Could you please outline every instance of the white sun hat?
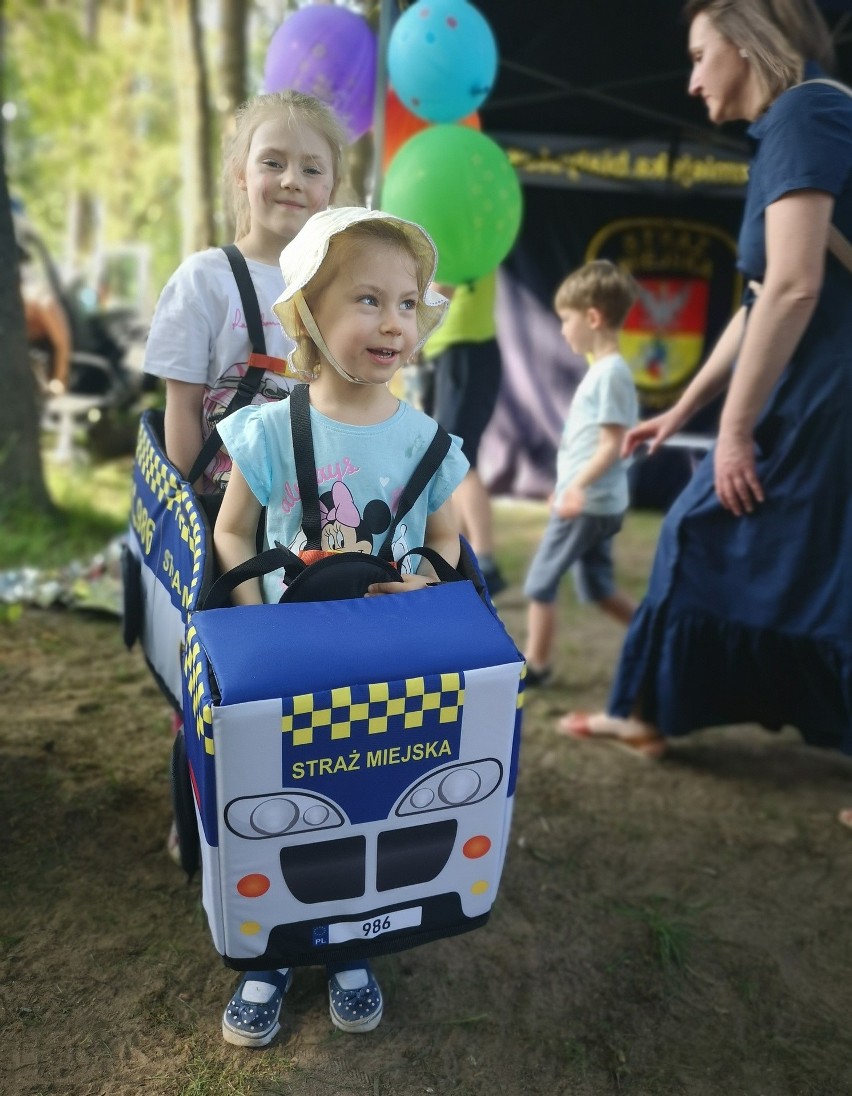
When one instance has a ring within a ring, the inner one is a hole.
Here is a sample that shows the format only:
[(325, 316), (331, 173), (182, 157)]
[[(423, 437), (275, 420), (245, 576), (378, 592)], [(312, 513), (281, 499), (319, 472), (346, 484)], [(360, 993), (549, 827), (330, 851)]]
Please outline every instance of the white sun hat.
[[(364, 207), (338, 207), (315, 213), (282, 252), (279, 260), (286, 287), (272, 307), (285, 333), (294, 339), (300, 330), (299, 317), (323, 355), (334, 367), (351, 381), (358, 382), (357, 378), (345, 372), (333, 359), (307, 305), (302, 292), (319, 270), (327, 254), (330, 240), (336, 235), (358, 223), (381, 220), (392, 223), (402, 230), (416, 257), (425, 290), (416, 305), (418, 339), (414, 349), (418, 351), (426, 340), (443, 321), (449, 301), (429, 288), (435, 276), (438, 258), (436, 248), (431, 238), (421, 226), (380, 210), (371, 210)], [(311, 375), (300, 360), (301, 349), (298, 344), (287, 357), (291, 367), (297, 375)]]

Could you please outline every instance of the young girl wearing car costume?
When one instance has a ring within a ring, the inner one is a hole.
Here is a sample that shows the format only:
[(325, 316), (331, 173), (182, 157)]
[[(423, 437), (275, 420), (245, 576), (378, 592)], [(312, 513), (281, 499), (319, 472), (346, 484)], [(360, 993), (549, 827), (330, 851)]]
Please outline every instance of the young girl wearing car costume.
[[(335, 483), (322, 493), (323, 549), (371, 551), (382, 543), (372, 539), (390, 524), (377, 516), (390, 513), (436, 431), (434, 421), (392, 395), (386, 384), (443, 319), (447, 301), (429, 290), (438, 259), (432, 241), (421, 227), (377, 210), (347, 207), (316, 213), (282, 253), (280, 263), (287, 287), (273, 307), (285, 331), (297, 341), (289, 359), (294, 367), (313, 376), (309, 389), (311, 426), (319, 484), (327, 488), (329, 470), (333, 470)], [(262, 507), (266, 507), (266, 544), (299, 545), (302, 515), (293, 450), (289, 401), (237, 410), (219, 428), (234, 464), (213, 538), (222, 570), (234, 567), (255, 555), (255, 535)], [(404, 535), (394, 542), (395, 556), (425, 544), (455, 567), (459, 557), (459, 535), (449, 499), (468, 469), (456, 438), (448, 453), (406, 518)], [(247, 973), (222, 1018), (224, 1039), (242, 1045), (265, 1045), (277, 1034), (282, 1000), (292, 980), (292, 970)], [(382, 1013), (382, 994), (366, 961), (328, 970), (330, 1007), (333, 1024), (345, 1031), (369, 1031), (379, 1023)], [(284, 585), (281, 572), (237, 586), (233, 599), (242, 605), (278, 601)], [(405, 560), (400, 570), (402, 581), (372, 584), (367, 597), (419, 589), (435, 580), (427, 562), (413, 571)]]

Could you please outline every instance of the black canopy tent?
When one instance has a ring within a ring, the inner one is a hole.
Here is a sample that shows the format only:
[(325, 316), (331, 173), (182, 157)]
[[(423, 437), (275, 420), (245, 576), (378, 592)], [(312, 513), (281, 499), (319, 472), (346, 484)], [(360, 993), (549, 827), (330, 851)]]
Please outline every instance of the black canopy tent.
[[(551, 308), (554, 289), (568, 271), (591, 257), (607, 257), (630, 266), (642, 284), (644, 307), (634, 313), (627, 341), (641, 362), (637, 375), (644, 414), (672, 401), (730, 316), (740, 292), (734, 253), (749, 152), (743, 126), (711, 127), (702, 105), (686, 94), (689, 70), (680, 0), (598, 0), (594, 3), (560, 0), (484, 0), (479, 6), (497, 37), (500, 65), (496, 87), (480, 109), (483, 130), (506, 149), (523, 182), (525, 210), (520, 237), (500, 271), (497, 324), (506, 373), (498, 406), (481, 453), (483, 477), (495, 491), (534, 496), (548, 493), (552, 485), (554, 455), (564, 415), (586, 363), (567, 353)], [(634, 491), (638, 504), (665, 506), (688, 474), (688, 455), (680, 450), (634, 469)], [(852, 79), (852, 0), (823, 0), (826, 18), (836, 37), (838, 77)], [(712, 411), (693, 428), (712, 429)]]
[[(663, 139), (692, 136), (713, 143), (729, 144), (738, 140), (733, 134), (715, 130), (708, 122), (702, 104), (688, 97), (687, 27), (681, 18), (682, 0), (508, 0), (483, 0), (477, 5), (490, 24), (498, 43), (500, 63), (497, 84), (481, 109), (486, 129), (621, 136), (653, 135)], [(852, 0), (817, 0), (835, 39), (840, 77), (852, 68)]]

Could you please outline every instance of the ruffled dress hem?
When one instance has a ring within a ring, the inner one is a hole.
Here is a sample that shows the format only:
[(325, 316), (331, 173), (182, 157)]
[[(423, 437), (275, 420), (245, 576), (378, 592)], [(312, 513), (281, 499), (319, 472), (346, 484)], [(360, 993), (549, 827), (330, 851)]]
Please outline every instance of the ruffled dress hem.
[(756, 723), (773, 732), (793, 725), (809, 745), (852, 753), (852, 644), (755, 628), (693, 608), (673, 611), (670, 605), (644, 602), (631, 624), (607, 710), (623, 718), (633, 714), (657, 727), (665, 737), (679, 737), (698, 729), (733, 724)]

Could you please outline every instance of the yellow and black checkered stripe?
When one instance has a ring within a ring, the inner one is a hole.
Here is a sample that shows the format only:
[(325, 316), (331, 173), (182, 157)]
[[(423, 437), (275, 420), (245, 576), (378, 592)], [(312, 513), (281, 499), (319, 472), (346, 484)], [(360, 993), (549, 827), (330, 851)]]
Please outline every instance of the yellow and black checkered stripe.
[[(202, 525), (199, 509), (191, 492), (172, 466), (165, 458), (148, 430), (141, 429), (137, 440), (136, 461), (142, 479), (157, 499), (167, 510), (175, 515), (175, 521), (180, 531), (179, 535), (187, 544), (193, 559), (192, 575), (189, 584), (192, 594), (191, 605), (195, 605), (195, 595), (202, 579), (204, 567), (204, 554), (202, 550)], [(183, 518), (183, 523), (176, 517), (178, 510)]]
[[(206, 688), (206, 682), (203, 672), (203, 661), (201, 655), (201, 648), (195, 626), (191, 624), (187, 630), (184, 657), (184, 673), (190, 698), (197, 737), (204, 740), (205, 752), (212, 755), (215, 751), (212, 731), (212, 712), (209, 693)], [(192, 724), (185, 712), (184, 723), (186, 732)]]
[(190, 580), (191, 602), (192, 607), (196, 606), (197, 592), (203, 577), (204, 569), (204, 554), (202, 550), (202, 527), (199, 509), (191, 493), (185, 491), (181, 503), (189, 527), (188, 545), (193, 557), (192, 575)]
[(436, 728), (443, 724), (456, 724), (461, 720), (464, 702), (464, 681), (462, 673), (446, 673), (407, 679), (341, 687), (327, 691), (299, 695), (282, 700), (282, 733), (290, 736), (293, 747), (315, 744), (315, 735), (329, 741), (432, 727)]
[(165, 503), (170, 510), (182, 489), (182, 483), (174, 468), (166, 461), (147, 430), (143, 429), (139, 434), (136, 453), (136, 463), (142, 478), (159, 502)]

